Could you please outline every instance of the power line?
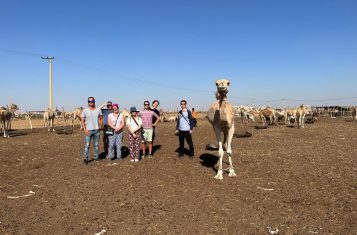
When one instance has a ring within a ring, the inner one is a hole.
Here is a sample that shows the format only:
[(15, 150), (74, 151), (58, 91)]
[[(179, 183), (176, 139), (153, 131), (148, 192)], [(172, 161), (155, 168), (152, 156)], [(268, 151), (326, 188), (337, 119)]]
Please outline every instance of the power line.
[[(129, 81), (134, 81), (158, 87), (175, 90), (193, 92), (208, 93), (212, 93), (215, 91), (211, 90), (208, 90), (189, 88), (173, 86), (168, 85), (161, 83), (150, 81), (149, 81), (132, 76), (118, 74), (112, 71), (110, 71), (100, 68), (95, 67), (72, 61), (68, 59), (60, 57), (56, 57), (58, 62), (56, 63), (60, 63), (74, 66), (82, 68), (93, 71), (95, 71), (108, 74), (116, 78)], [(2, 52), (16, 54), (31, 56), (37, 57), (42, 55), (38, 53), (27, 52), (15, 50), (2, 49), (0, 48), (1, 53)]]

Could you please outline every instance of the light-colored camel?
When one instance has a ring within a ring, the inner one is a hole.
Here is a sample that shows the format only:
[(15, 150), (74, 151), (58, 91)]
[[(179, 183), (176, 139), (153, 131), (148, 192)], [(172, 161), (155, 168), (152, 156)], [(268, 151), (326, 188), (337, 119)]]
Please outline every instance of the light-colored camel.
[[(231, 155), (232, 157), (232, 149), (231, 145), (234, 132), (234, 117), (235, 113), (233, 107), (227, 99), (227, 94), (229, 90), (230, 81), (225, 79), (220, 79), (216, 81), (217, 92), (216, 93), (216, 101), (211, 105), (207, 114), (208, 120), (212, 125), (214, 129), (218, 143), (219, 160), (218, 161), (218, 170), (215, 179), (223, 179), (223, 175), (222, 164), (224, 153), (224, 149), (225, 149), (229, 159), (229, 176), (232, 177), (236, 176), (232, 162)], [(222, 131), (223, 133), (223, 142), (222, 139)]]
[(48, 110), (44, 112), (43, 117), (44, 125), (45, 129), (47, 126), (48, 130), (49, 131), (54, 131), (54, 128), (53, 130), (54, 124), (55, 114), (52, 109), (48, 108)]
[(81, 120), (81, 115), (83, 111), (83, 107), (79, 107), (77, 108), (73, 111), (71, 117), (72, 115), (72, 126), (74, 126), (74, 122), (77, 118), (79, 120), (80, 124), (80, 129), (84, 129), (83, 128)]
[(5, 108), (6, 107), (1, 107), (0, 110), (0, 125), (3, 132), (3, 137), (9, 137), (8, 133), (7, 133), (10, 129), (11, 123), (11, 119), (14, 115), (14, 112), (18, 110), (19, 109), (17, 105), (15, 104), (10, 104)]
[(302, 104), (296, 109), (296, 115), (298, 128), (304, 128), (305, 116), (311, 112), (312, 111), (310, 107), (310, 106)]
[(350, 108), (352, 112), (352, 120), (353, 120), (357, 121), (357, 106), (353, 106)]
[[(275, 110), (269, 107), (267, 107), (265, 108), (261, 110), (260, 109), (259, 115), (262, 121), (263, 121), (263, 125), (267, 125), (268, 124), (270, 126), (274, 125), (275, 120), (276, 118), (275, 114)], [(269, 120), (269, 122), (266, 121)]]
[(295, 120), (294, 121), (295, 124), (296, 122), (296, 109), (288, 109), (286, 110), (285, 111), (285, 124), (287, 125), (291, 125), (291, 119)]

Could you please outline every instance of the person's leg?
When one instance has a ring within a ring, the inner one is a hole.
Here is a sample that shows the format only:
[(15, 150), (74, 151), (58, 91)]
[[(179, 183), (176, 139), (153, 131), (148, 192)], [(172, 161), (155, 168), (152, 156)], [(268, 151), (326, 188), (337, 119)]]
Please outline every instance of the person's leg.
[(136, 156), (135, 153), (136, 149), (134, 148), (136, 147), (135, 144), (133, 135), (129, 133), (129, 148), (130, 156), (131, 160), (134, 160)]
[(139, 137), (134, 140), (135, 142), (134, 141), (135, 147), (135, 157), (136, 161), (138, 161), (140, 156), (140, 149), (141, 137), (139, 134)]
[(109, 141), (108, 148), (108, 157), (109, 159), (113, 159), (114, 157), (114, 145), (115, 139), (114, 135), (109, 135), (108, 137)]
[(189, 146), (190, 158), (193, 158), (194, 154), (194, 147), (192, 139), (192, 135), (188, 132), (187, 133), (185, 136), (186, 142), (187, 142)]
[(147, 138), (146, 140), (148, 141), (149, 157), (150, 158), (152, 158), (152, 149), (153, 145), (152, 141), (153, 133), (153, 129), (149, 129), (147, 132)]
[(84, 152), (84, 162), (87, 163), (88, 161), (88, 155), (91, 138), (91, 135), (87, 136), (88, 135), (85, 135), (85, 139)]
[(93, 136), (94, 140), (94, 158), (95, 160), (99, 160), (99, 144), (100, 136), (100, 132), (101, 131), (97, 130), (92, 131), (95, 133), (93, 133), (94, 137)]
[(108, 126), (106, 125), (104, 125), (103, 132), (103, 143), (105, 155), (109, 154), (108, 153), (109, 143), (109, 135), (108, 135), (105, 133)]
[(154, 145), (155, 135), (155, 127), (156, 129), (155, 125), (153, 128), (152, 139), (152, 145)]
[(121, 152), (122, 144), (122, 140), (123, 132), (119, 133), (114, 135), (116, 135), (116, 141), (115, 139), (116, 144), (117, 154), (117, 158), (119, 161), (122, 157), (122, 150)]
[(182, 157), (184, 153), (184, 137), (185, 133), (183, 131), (179, 131), (179, 153), (178, 153), (180, 158), (181, 157)]
[(142, 144), (142, 157), (145, 157), (146, 156), (145, 152), (146, 154), (146, 143), (143, 139)]
[(142, 156), (140, 157), (144, 158), (146, 154), (145, 155), (146, 151), (146, 146), (145, 135), (145, 131), (144, 129), (141, 133), (142, 150)]

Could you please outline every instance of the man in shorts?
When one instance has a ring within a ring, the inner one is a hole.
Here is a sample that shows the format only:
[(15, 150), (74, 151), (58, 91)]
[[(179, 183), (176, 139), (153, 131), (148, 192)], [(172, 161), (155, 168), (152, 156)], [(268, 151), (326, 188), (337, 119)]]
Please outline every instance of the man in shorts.
[[(159, 120), (159, 116), (153, 111), (150, 109), (150, 105), (149, 101), (145, 101), (144, 104), (144, 110), (140, 111), (139, 116), (141, 117), (142, 121), (143, 130), (142, 133), (142, 154), (141, 159), (145, 158), (146, 154), (146, 147), (148, 144), (148, 151), (149, 151), (148, 155), (147, 155), (149, 159), (153, 159), (152, 152), (152, 143), (153, 129)], [(153, 123), (153, 117), (157, 118), (156, 122)]]

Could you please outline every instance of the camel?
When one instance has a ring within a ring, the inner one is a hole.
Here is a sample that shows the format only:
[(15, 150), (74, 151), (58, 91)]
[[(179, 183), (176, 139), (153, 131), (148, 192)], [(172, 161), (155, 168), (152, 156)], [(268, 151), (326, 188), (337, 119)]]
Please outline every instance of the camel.
[(285, 124), (290, 126), (291, 124), (291, 119), (295, 120), (294, 121), (295, 124), (296, 122), (296, 109), (288, 109), (286, 110), (285, 111)]
[(3, 132), (3, 137), (9, 137), (8, 133), (7, 133), (10, 129), (11, 123), (11, 119), (13, 115), (14, 117), (14, 112), (18, 110), (19, 109), (17, 105), (15, 104), (10, 104), (5, 108), (6, 107), (1, 107), (0, 110), (0, 125)]
[[(227, 99), (227, 94), (229, 90), (230, 81), (225, 79), (216, 80), (216, 88), (217, 86), (216, 99), (217, 99), (210, 107), (207, 116), (209, 121), (213, 126), (218, 143), (219, 160), (217, 164), (218, 166), (218, 170), (215, 179), (223, 180), (223, 175), (222, 164), (224, 153), (224, 149), (225, 149), (229, 159), (229, 176), (232, 177), (236, 176), (232, 162), (231, 155), (232, 157), (232, 149), (231, 145), (234, 132), (234, 117), (235, 113), (233, 107)], [(221, 136), (223, 131), (223, 143)]]
[(54, 125), (55, 113), (51, 110), (53, 109), (48, 108), (48, 110), (44, 112), (43, 117), (44, 122), (44, 126), (45, 128), (48, 127), (48, 131), (54, 131), (53, 127)]
[(353, 120), (357, 121), (357, 106), (353, 106), (350, 108), (352, 111), (352, 120)]
[(80, 124), (80, 129), (83, 129), (81, 120), (81, 116), (83, 109), (83, 107), (79, 107), (77, 108), (73, 111), (71, 117), (72, 115), (72, 125), (74, 128), (74, 122), (77, 118), (79, 120)]
[[(263, 108), (265, 109), (260, 110), (259, 115), (262, 121), (263, 121), (263, 125), (267, 125), (267, 123), (269, 127), (270, 126), (274, 125), (275, 119), (276, 121), (275, 110), (269, 107)], [(269, 120), (269, 122), (266, 121)]]
[(302, 104), (296, 109), (296, 113), (297, 121), (298, 128), (304, 128), (305, 115), (310, 113), (311, 111), (311, 110), (310, 106)]

